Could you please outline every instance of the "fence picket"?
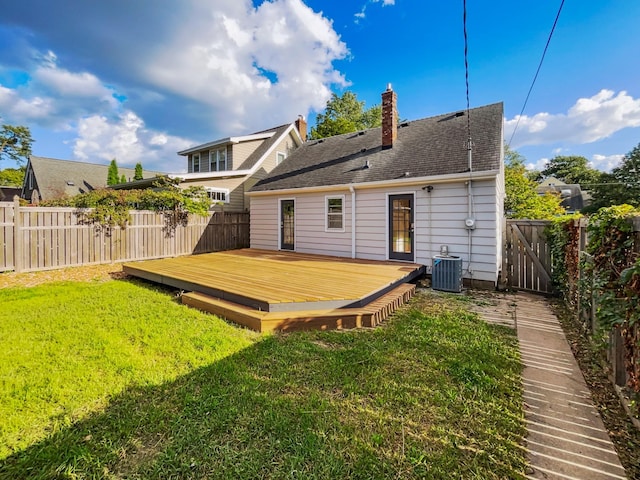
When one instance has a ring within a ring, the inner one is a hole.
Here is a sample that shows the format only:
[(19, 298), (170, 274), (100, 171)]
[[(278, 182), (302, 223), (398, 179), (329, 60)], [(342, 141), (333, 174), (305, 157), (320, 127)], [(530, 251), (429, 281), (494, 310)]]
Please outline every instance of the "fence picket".
[(190, 216), (187, 225), (176, 225), (172, 231), (163, 214), (149, 211), (131, 211), (131, 221), (124, 230), (119, 227), (107, 229), (84, 223), (79, 212), (72, 208), (22, 207), (16, 202), (0, 202), (0, 271), (34, 271), (100, 263), (107, 263), (169, 257), (249, 247), (249, 213), (226, 213), (222, 215), (212, 212), (208, 217)]

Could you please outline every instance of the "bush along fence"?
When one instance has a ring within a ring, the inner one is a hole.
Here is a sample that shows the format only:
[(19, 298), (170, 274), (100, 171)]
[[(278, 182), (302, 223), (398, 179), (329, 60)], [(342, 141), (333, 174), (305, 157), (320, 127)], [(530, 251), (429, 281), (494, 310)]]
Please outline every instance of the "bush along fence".
[(576, 216), (563, 218), (550, 223), (545, 232), (551, 246), (553, 280), (557, 290), (563, 295), (566, 304), (581, 321), (584, 333), (606, 348), (608, 360), (611, 364), (612, 380), (620, 387), (626, 387), (632, 399), (632, 413), (637, 418), (640, 412), (640, 211), (628, 205), (621, 205), (602, 209), (588, 218)]
[(34, 271), (86, 265), (150, 259), (249, 247), (249, 213), (208, 212), (204, 215), (193, 214), (180, 211), (127, 210), (127, 220), (112, 224), (99, 221), (92, 217), (94, 209), (63, 207), (22, 206), (17, 200), (13, 202), (0, 202), (0, 271)]

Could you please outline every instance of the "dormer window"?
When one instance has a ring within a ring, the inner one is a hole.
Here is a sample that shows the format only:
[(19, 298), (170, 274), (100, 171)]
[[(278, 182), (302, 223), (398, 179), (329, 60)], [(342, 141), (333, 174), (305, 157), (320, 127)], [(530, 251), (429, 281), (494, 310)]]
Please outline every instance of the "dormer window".
[(283, 162), (285, 160), (286, 156), (286, 154), (282, 152), (277, 152), (276, 155), (276, 166)]
[(227, 151), (226, 146), (215, 150), (209, 150), (209, 171), (227, 171)]
[(200, 153), (195, 153), (191, 155), (191, 160), (192, 166), (191, 171), (195, 173), (200, 172)]

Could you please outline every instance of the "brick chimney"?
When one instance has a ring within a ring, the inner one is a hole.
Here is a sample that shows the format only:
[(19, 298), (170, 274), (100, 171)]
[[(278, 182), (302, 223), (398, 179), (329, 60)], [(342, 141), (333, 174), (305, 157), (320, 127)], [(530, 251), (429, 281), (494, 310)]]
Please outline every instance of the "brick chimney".
[(396, 94), (392, 89), (391, 83), (389, 83), (385, 92), (382, 93), (382, 148), (384, 149), (391, 148), (397, 138), (397, 98)]
[(301, 137), (303, 142), (305, 142), (307, 138), (307, 123), (304, 116), (303, 115), (299, 115), (297, 120), (295, 121), (295, 125)]

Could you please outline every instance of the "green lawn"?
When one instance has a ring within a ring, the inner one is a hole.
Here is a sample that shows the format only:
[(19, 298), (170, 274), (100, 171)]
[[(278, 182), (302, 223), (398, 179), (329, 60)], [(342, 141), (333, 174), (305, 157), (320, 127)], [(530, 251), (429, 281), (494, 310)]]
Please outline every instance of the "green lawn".
[(0, 478), (365, 478), (522, 478), (525, 456), (520, 444), (524, 433), (519, 359), (514, 331), (484, 324), (452, 296), (421, 295), (380, 329), (339, 332), (313, 332), (259, 337), (207, 315), (182, 307), (164, 292), (133, 282), (115, 281), (97, 284), (60, 284), (26, 289), (0, 290), (2, 313), (0, 336)]

